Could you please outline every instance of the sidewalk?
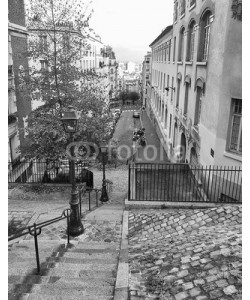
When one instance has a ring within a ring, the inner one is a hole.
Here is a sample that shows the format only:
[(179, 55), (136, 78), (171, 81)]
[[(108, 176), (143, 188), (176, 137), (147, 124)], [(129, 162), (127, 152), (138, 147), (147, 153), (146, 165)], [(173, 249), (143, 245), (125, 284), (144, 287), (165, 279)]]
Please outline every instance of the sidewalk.
[(136, 156), (136, 162), (141, 162), (164, 163), (169, 162), (169, 160), (166, 153), (162, 146), (155, 129), (152, 124), (151, 121), (147, 115), (146, 111), (143, 111), (141, 117), (142, 122), (144, 129), (145, 127), (145, 132), (147, 143), (146, 147), (139, 146), (138, 151), (138, 152)]

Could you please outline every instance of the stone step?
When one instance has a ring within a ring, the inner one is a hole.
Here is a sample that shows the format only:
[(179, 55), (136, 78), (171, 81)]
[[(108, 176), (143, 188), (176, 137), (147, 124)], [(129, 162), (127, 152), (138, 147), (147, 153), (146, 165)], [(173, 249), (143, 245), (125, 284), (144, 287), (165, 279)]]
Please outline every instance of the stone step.
[[(53, 252), (56, 248), (56, 250), (59, 248), (65, 248), (65, 243), (59, 240), (58, 241), (54, 240), (45, 240), (39, 241), (39, 237), (38, 240), (38, 244), (39, 250), (43, 250), (44, 251), (49, 250), (47, 251)], [(35, 244), (33, 239), (31, 240), (22, 240), (18, 243), (13, 244), (10, 248), (9, 250), (11, 251), (15, 249), (22, 249), (26, 251), (29, 251), (29, 249), (34, 250), (35, 248)]]
[(73, 286), (69, 284), (58, 284), (57, 286), (54, 284), (39, 284), (27, 285), (23, 284), (19, 285), (11, 285), (9, 288), (9, 294), (15, 295), (16, 294), (22, 294), (26, 293), (38, 295), (46, 295), (50, 296), (65, 297), (62, 299), (81, 299), (85, 299), (85, 297), (90, 297), (91, 295), (98, 296), (98, 295), (107, 297), (113, 295), (114, 291), (114, 286), (109, 284), (105, 285), (101, 282), (99, 282), (99, 287), (98, 285), (94, 286), (82, 286), (77, 283), (72, 282)]
[(90, 283), (94, 281), (100, 282), (101, 278), (104, 282), (106, 282), (110, 284), (114, 284), (116, 279), (110, 272), (103, 271), (96, 273), (92, 272), (94, 271), (90, 271), (83, 274), (82, 272), (81, 277), (76, 278), (72, 277), (54, 276), (48, 276), (32, 275), (22, 276), (14, 275), (8, 276), (8, 284), (11, 285), (16, 285), (25, 284), (29, 285), (36, 284), (49, 284), (47, 283), (54, 284), (58, 282), (58, 281), (63, 282), (73, 282), (71, 281), (81, 282), (81, 284), (85, 284)]
[[(117, 259), (119, 252), (118, 250), (102, 249), (76, 249), (77, 251), (73, 251), (69, 252), (65, 251), (53, 252), (43, 251), (39, 251), (39, 257), (40, 261), (44, 261), (48, 259), (52, 262), (52, 261), (57, 262), (61, 261), (62, 262), (68, 262), (71, 258), (73, 263), (75, 259), (76, 260), (75, 264), (80, 262), (84, 263), (85, 260), (96, 260), (101, 262), (101, 260), (108, 260), (106, 261)], [(17, 263), (21, 261), (25, 262), (36, 258), (36, 254), (35, 251), (19, 251), (15, 250), (9, 253), (9, 261), (12, 263)]]
[[(117, 259), (118, 256), (107, 256), (107, 255), (103, 257), (99, 254), (97, 258), (96, 255), (95, 255), (86, 254), (85, 257), (78, 257), (80, 256), (74, 257), (69, 256), (67, 257), (51, 257), (39, 255), (39, 259), (40, 263), (46, 262), (47, 263), (63, 263), (80, 264), (84, 264), (86, 263), (95, 265), (96, 264), (109, 264), (116, 263)], [(9, 256), (9, 260), (10, 259), (12, 264), (14, 263), (16, 267), (20, 264), (29, 263), (32, 259), (34, 260), (36, 259), (35, 254), (24, 257), (21, 255), (15, 256), (13, 255)]]
[[(52, 288), (80, 290), (84, 290), (87, 288), (105, 289), (107, 288), (114, 287), (115, 282), (115, 278), (108, 278), (100, 281), (100, 278), (91, 277), (86, 280), (86, 278), (75, 278), (57, 277), (53, 277), (44, 276), (41, 282), (30, 282), (28, 283), (26, 277), (24, 282), (17, 283), (17, 282), (8, 284), (8, 292), (13, 293), (17, 292), (18, 293), (35, 293), (41, 290), (44, 290)], [(45, 280), (46, 277), (46, 282)]]
[(8, 300), (28, 300), (26, 299), (33, 300), (77, 300), (113, 300), (114, 298), (114, 296), (108, 296), (96, 295), (98, 296), (92, 295), (88, 295), (90, 296), (85, 295), (83, 299), (82, 296), (76, 297), (75, 295), (71, 296), (72, 295), (61, 296), (59, 297), (55, 295), (54, 296), (50, 295), (43, 295), (31, 294), (27, 293), (21, 294), (15, 293), (17, 294), (9, 294), (8, 296)]

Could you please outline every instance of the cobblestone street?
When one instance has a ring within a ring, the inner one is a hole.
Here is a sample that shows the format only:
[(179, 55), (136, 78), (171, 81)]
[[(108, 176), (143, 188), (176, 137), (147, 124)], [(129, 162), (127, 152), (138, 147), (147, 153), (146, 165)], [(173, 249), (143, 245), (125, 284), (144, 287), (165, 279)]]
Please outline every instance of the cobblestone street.
[(142, 299), (159, 299), (178, 300), (187, 299), (204, 300), (209, 299), (232, 300), (241, 299), (241, 273), (242, 269), (241, 254), (242, 243), (241, 238), (241, 206), (228, 206), (219, 208), (187, 210), (182, 209), (165, 211), (153, 210), (132, 210), (129, 215), (129, 253), (130, 287), (131, 300)]

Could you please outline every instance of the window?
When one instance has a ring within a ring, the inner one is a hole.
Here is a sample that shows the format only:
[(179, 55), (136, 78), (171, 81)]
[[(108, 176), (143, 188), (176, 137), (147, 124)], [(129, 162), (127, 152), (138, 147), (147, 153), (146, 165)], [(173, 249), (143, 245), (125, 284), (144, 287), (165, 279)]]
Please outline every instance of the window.
[(196, 101), (195, 108), (194, 125), (195, 126), (197, 126), (198, 125), (200, 121), (201, 105), (201, 101), (202, 91), (201, 87), (198, 86), (196, 87), (197, 89)]
[(239, 153), (243, 152), (242, 151), (242, 99), (232, 99), (232, 112), (231, 121), (230, 140), (229, 149), (232, 151)]
[(170, 114), (170, 118), (169, 127), (169, 139), (171, 136), (171, 132), (172, 118), (172, 114)]
[(162, 91), (163, 89), (163, 93), (165, 90), (165, 82), (166, 76), (164, 72), (163, 86)]
[(113, 69), (111, 69), (111, 74), (113, 74)]
[(162, 99), (161, 113), (161, 120), (163, 123), (164, 119), (164, 104)]
[(40, 60), (41, 66), (41, 70), (43, 71), (48, 70), (48, 61), (44, 60)]
[(8, 65), (8, 76), (12, 76), (13, 74), (13, 66), (12, 65)]
[(177, 138), (178, 132), (177, 124), (175, 121), (174, 129), (173, 144), (174, 149), (175, 147), (177, 142)]
[(180, 32), (179, 39), (179, 50), (178, 57), (178, 61), (182, 61), (183, 60), (184, 44), (184, 34), (185, 28), (183, 27)]
[(180, 91), (180, 85), (181, 81), (179, 78), (177, 81), (177, 91), (176, 104), (176, 108), (180, 107), (179, 106)]
[[(167, 87), (169, 87), (169, 75), (167, 75)], [(167, 96), (169, 93), (169, 89), (167, 92)]]
[(171, 39), (169, 42), (169, 47), (168, 56), (168, 60), (170, 63), (171, 49)]
[(174, 41), (173, 50), (173, 62), (175, 62), (175, 58), (176, 44), (176, 37), (174, 37)]
[(174, 22), (178, 21), (177, 20), (178, 14), (178, 3), (177, 0), (174, 6)]
[(188, 110), (188, 104), (189, 88), (189, 84), (187, 81), (185, 84), (185, 93), (184, 108), (184, 112), (183, 110), (184, 115), (186, 115)]
[(196, 0), (190, 0), (190, 7), (195, 6), (196, 2)]
[(173, 87), (174, 81), (174, 77), (172, 77), (172, 81), (171, 88), (172, 86), (171, 93), (171, 103), (173, 100)]
[(183, 16), (185, 14), (185, 10), (186, 2), (187, 1), (183, 0), (181, 2), (181, 11), (180, 15)]
[(199, 51), (199, 55), (198, 60), (201, 61), (207, 61), (208, 55), (209, 44), (210, 28), (210, 20), (211, 12), (209, 11), (207, 11), (201, 20), (200, 29), (200, 38)]
[(193, 61), (194, 51), (194, 47), (195, 33), (194, 28), (195, 24), (194, 20), (193, 23), (192, 21), (189, 27), (188, 39), (187, 56), (187, 61)]
[(47, 36), (45, 35), (41, 36), (40, 37), (40, 44), (42, 48), (42, 50), (46, 50), (47, 48)]
[(167, 121), (168, 111), (166, 107), (165, 109), (165, 121), (164, 126), (166, 130), (167, 127)]

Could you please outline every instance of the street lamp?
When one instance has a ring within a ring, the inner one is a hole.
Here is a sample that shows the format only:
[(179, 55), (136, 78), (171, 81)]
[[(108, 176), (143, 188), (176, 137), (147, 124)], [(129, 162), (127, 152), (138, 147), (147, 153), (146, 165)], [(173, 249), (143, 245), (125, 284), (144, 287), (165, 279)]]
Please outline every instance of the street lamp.
[(108, 150), (108, 146), (103, 142), (100, 147), (100, 150), (102, 155), (103, 171), (103, 179), (102, 188), (102, 192), (100, 200), (102, 202), (107, 202), (109, 200), (106, 187), (105, 169), (105, 157), (107, 154)]
[[(77, 236), (83, 233), (84, 231), (83, 225), (81, 222), (79, 207), (79, 201), (78, 192), (76, 188), (75, 167), (75, 162), (73, 158), (74, 156), (74, 149), (75, 148), (71, 147), (70, 175), (70, 179), (72, 184), (71, 197), (70, 204), (71, 208), (71, 212), (69, 226), (69, 234), (72, 236)], [(64, 129), (66, 133), (70, 133), (72, 143), (74, 140), (74, 133), (76, 133), (78, 125), (79, 116), (78, 112), (76, 112), (72, 106), (67, 107), (69, 110), (63, 113), (62, 112), (62, 116), (61, 120), (63, 124)]]

